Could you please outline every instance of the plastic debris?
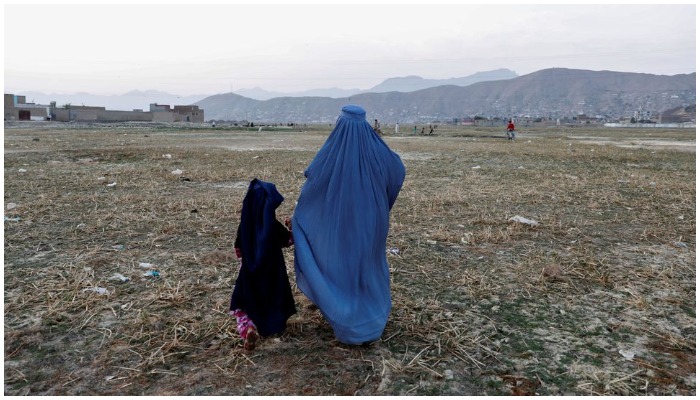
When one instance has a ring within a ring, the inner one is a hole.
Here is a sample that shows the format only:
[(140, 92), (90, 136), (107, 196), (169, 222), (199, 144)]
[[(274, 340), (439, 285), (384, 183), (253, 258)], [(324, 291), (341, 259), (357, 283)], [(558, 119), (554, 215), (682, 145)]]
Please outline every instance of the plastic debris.
[(635, 353), (631, 350), (626, 350), (620, 349), (619, 352), (626, 360), (631, 361), (635, 357)]
[(112, 246), (112, 249), (116, 251), (121, 250), (125, 249), (124, 248), (124, 245), (118, 244), (120, 245), (116, 245)]
[(22, 173), (27, 172), (27, 170), (22, 168), (21, 168), (17, 170), (19, 171), (18, 172)]
[(105, 186), (112, 187), (113, 187), (117, 185), (117, 183), (115, 182), (111, 183), (110, 183)]
[(170, 154), (163, 154), (162, 157), (164, 158), (171, 159), (172, 157), (172, 155)]
[(4, 216), (4, 221), (8, 222), (16, 222), (20, 221), (20, 217), (16, 217), (10, 218), (6, 216)]
[(537, 221), (528, 219), (518, 215), (515, 216), (510, 218), (509, 221), (513, 221), (533, 226), (537, 226), (539, 224)]
[(686, 248), (688, 247), (687, 244), (684, 243), (679, 241), (675, 241), (677, 242), (673, 242), (673, 245), (680, 248)]
[(175, 169), (177, 170), (172, 171), (172, 174), (176, 175), (180, 175), (184, 172), (180, 169)]
[(152, 268), (154, 265), (155, 264), (144, 262), (140, 262), (139, 265), (140, 268)]
[(400, 251), (399, 250), (398, 248), (391, 248), (387, 249), (388, 252), (392, 254), (398, 255)]
[(113, 279), (117, 279), (123, 282), (128, 282), (130, 279), (127, 277), (119, 273), (115, 273), (112, 277)]
[(87, 288), (83, 289), (83, 292), (91, 291), (102, 295), (107, 294), (109, 293), (107, 289), (100, 287), (94, 287), (90, 288)]
[(15, 203), (8, 203), (6, 206), (7, 211), (8, 210), (11, 210), (17, 207), (17, 204)]
[(145, 275), (142, 276), (148, 276), (159, 277), (160, 275), (161, 274), (157, 271), (153, 270), (150, 270), (143, 274)]
[(472, 169), (481, 169), (481, 167), (482, 166), (478, 165), (471, 168)]
[(437, 241), (433, 240), (426, 240), (427, 243), (433, 245), (437, 244)]

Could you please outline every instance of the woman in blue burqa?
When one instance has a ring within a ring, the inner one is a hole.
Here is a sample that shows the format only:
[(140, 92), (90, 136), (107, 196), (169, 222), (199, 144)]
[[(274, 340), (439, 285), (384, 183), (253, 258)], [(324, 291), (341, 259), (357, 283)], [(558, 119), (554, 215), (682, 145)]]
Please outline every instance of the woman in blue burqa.
[(258, 336), (267, 336), (279, 333), (285, 329), (288, 318), (296, 312), (295, 305), (286, 269), (282, 248), (293, 245), (292, 233), (276, 219), (276, 210), (284, 199), (273, 183), (253, 179), (244, 198), (241, 213), (241, 218), (234, 245), (237, 257), (241, 259), (241, 266), (231, 298), (230, 315), (237, 318), (237, 329), (244, 341), (244, 347), (249, 350), (254, 349)]
[(295, 273), (298, 287), (318, 308), (332, 327), (338, 341), (347, 344), (361, 344), (379, 339), (386, 325), (391, 307), (389, 267), (386, 256), (386, 243), (389, 227), (389, 214), (404, 181), (405, 169), (400, 157), (389, 148), (366, 120), (365, 110), (358, 105), (346, 105), (342, 110), (335, 127), (305, 172), (306, 182), (302, 188), (292, 220), (292, 229), (295, 245)]

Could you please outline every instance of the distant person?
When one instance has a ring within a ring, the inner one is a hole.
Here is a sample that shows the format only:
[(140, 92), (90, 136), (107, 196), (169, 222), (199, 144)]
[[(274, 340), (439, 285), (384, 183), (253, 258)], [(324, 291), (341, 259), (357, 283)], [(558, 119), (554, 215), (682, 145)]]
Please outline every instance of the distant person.
[(374, 128), (373, 126), (374, 131), (378, 134), (381, 134), (381, 130), (380, 125), (377, 119), (374, 119)]
[(507, 139), (510, 140), (514, 140), (515, 138), (515, 126), (512, 120), (510, 120), (508, 121), (507, 130)]
[(386, 250), (390, 212), (397, 198), (405, 177), (405, 168), (399, 156), (376, 134), (365, 118), (366, 111), (356, 104), (343, 107), (335, 127), (306, 170), (306, 181), (302, 188), (292, 220), (295, 248), (295, 269), (298, 287), (319, 309), (332, 328), (337, 339), (344, 344), (362, 344), (380, 339), (388, 320), (391, 308), (390, 279)]
[(415, 136), (416, 132), (417, 134), (417, 126), (414, 126), (413, 132)]
[(237, 319), (237, 330), (243, 339), (245, 350), (253, 350), (259, 337), (280, 333), (285, 329), (288, 318), (296, 313), (296, 309), (281, 248), (293, 245), (293, 238), (290, 231), (276, 219), (275, 211), (284, 200), (273, 183), (253, 179), (243, 200), (240, 223), (238, 227), (234, 246), (237, 257), (241, 260), (240, 270), (232, 293), (229, 314)]
[(425, 127), (422, 127), (421, 134), (422, 136), (425, 132)]
[(398, 134), (399, 132), (399, 125), (398, 121), (395, 125), (395, 134)]
[(434, 131), (433, 127), (431, 126), (430, 128), (429, 135), (432, 135)]

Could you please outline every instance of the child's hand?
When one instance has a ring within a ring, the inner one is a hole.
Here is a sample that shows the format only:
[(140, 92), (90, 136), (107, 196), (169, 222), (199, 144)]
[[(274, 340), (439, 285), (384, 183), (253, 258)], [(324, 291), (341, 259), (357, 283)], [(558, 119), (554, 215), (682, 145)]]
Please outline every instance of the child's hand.
[(292, 229), (291, 219), (288, 217), (286, 217), (284, 223), (286, 227), (290, 230)]
[(235, 249), (235, 253), (237, 258), (240, 259), (242, 258), (242, 254), (240, 249), (238, 248), (233, 248)]

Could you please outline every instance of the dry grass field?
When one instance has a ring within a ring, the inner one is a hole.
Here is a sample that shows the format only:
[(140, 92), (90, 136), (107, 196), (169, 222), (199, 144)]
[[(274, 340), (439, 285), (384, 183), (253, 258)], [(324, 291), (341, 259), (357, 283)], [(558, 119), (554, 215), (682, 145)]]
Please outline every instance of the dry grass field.
[[(387, 252), (391, 271), (393, 308), (382, 339), (365, 347), (339, 344), (322, 316), (294, 286), (293, 249), (284, 250), (298, 311), (282, 335), (263, 339), (254, 352), (245, 351), (226, 310), (238, 268), (231, 248), (247, 183), (254, 177), (274, 182), (286, 199), (277, 212), (280, 219), (293, 213), (305, 169), (330, 132), (329, 126), (306, 127), (301, 130), (141, 124), (66, 124), (62, 123), (5, 123), (4, 140), (4, 395), (690, 395), (696, 395), (696, 159), (694, 130), (611, 129), (574, 127), (522, 128), (516, 142), (507, 142), (501, 129), (439, 126), (434, 136), (390, 135), (384, 139), (403, 159), (408, 174), (392, 213)], [(517, 216), (537, 222), (531, 224), (510, 220)], [(143, 275), (150, 269), (159, 271), (158, 277)]]

